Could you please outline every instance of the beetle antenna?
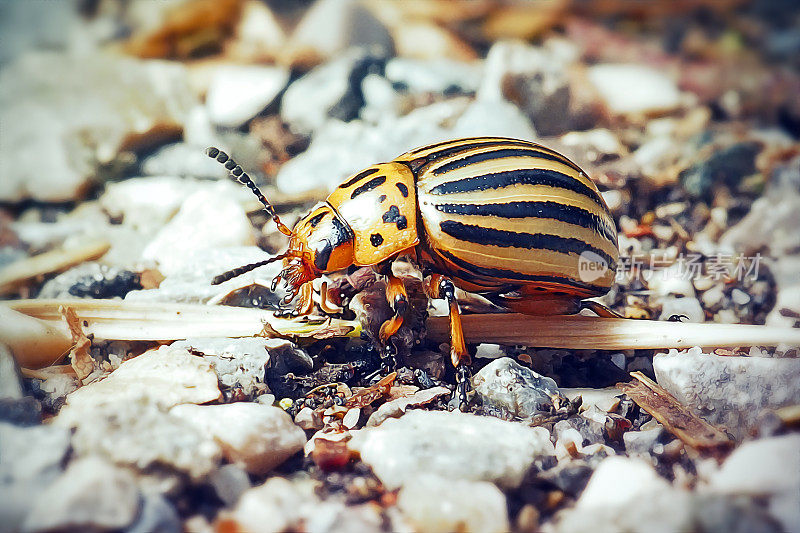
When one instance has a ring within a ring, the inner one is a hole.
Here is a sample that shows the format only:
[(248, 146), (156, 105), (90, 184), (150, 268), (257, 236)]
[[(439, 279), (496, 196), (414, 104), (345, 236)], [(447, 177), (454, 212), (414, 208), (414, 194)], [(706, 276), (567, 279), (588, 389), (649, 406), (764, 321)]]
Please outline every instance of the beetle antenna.
[(260, 267), (285, 258), (287, 254), (284, 253), (269, 259), (234, 268), (214, 277), (211, 282), (212, 285), (218, 285)]
[(291, 236), (291, 230), (285, 225), (281, 221), (274, 208), (248, 174), (232, 159), (224, 152), (214, 147), (210, 147), (205, 150), (206, 155), (214, 159), (225, 166), (231, 176), (240, 183), (248, 187), (256, 196), (262, 204), (277, 226), (280, 232), (287, 236)]

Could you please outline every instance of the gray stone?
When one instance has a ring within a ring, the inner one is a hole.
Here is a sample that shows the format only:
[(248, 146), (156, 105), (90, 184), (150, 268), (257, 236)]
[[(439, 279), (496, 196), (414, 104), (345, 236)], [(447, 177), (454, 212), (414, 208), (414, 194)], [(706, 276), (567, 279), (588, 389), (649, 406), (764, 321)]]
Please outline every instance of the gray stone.
[(163, 274), (169, 275), (182, 267), (186, 255), (192, 252), (230, 246), (245, 246), (255, 244), (254, 230), (243, 207), (232, 193), (231, 183), (219, 182), (214, 187), (196, 191), (185, 199), (177, 213), (153, 238), (142, 253), (142, 260), (155, 262)]
[(570, 90), (566, 63), (570, 59), (543, 47), (535, 47), (519, 42), (502, 41), (493, 45), (488, 54), (485, 65), (485, 73), (477, 96), (480, 101), (500, 101), (504, 99), (510, 100), (519, 107), (532, 122), (537, 131), (544, 135), (552, 135), (561, 133), (569, 127)]
[(355, 0), (321, 0), (316, 2), (306, 13), (293, 32), (283, 54), (285, 62), (308, 63), (337, 57), (349, 49), (356, 48), (365, 49), (373, 53), (387, 56), (392, 54), (394, 48), (393, 41), (388, 31), (368, 7)]
[(785, 492), (792, 492), (797, 495), (800, 488), (800, 434), (787, 435), (747, 442), (735, 449), (710, 480), (710, 486), (714, 491), (726, 494), (760, 496), (769, 495)]
[(124, 402), (141, 398), (145, 398), (156, 404), (166, 408), (183, 403), (203, 403), (215, 400), (220, 397), (217, 381), (217, 376), (209, 362), (200, 357), (190, 354), (187, 350), (166, 346), (162, 346), (124, 362), (105, 379), (82, 387), (70, 394), (67, 399), (68, 406), (78, 408), (89, 407), (109, 403)]
[(418, 391), (413, 394), (392, 400), (381, 405), (369, 418), (366, 425), (370, 427), (379, 425), (388, 418), (397, 418), (403, 415), (409, 407), (414, 407), (423, 405), (432, 401), (437, 398), (450, 395), (452, 391), (448, 388), (439, 386)]
[(787, 359), (752, 357), (726, 357), (703, 353), (698, 347), (685, 351), (670, 350), (669, 354), (658, 354), (654, 357), (653, 366), (658, 383), (685, 405), (713, 424), (723, 426), (738, 439), (746, 437), (754, 427), (759, 413), (765, 408), (775, 408), (800, 403), (800, 359)]
[(98, 457), (88, 456), (72, 462), (66, 471), (46, 490), (39, 494), (23, 526), (24, 531), (33, 532), (59, 530), (111, 530), (124, 528), (133, 522), (140, 504), (140, 495), (133, 475), (126, 470), (118, 468)]
[(195, 482), (203, 479), (217, 467), (222, 458), (222, 450), (211, 435), (205, 434), (192, 423), (162, 410), (150, 400), (145, 398), (121, 398), (113, 399), (113, 392), (109, 392), (112, 398), (99, 405), (90, 403), (78, 406), (66, 405), (53, 422), (58, 426), (73, 429), (73, 448), (77, 456), (100, 455), (117, 464), (134, 468), (152, 475), (162, 476), (169, 485), (180, 482), (176, 475), (184, 475)]
[(293, 482), (281, 477), (274, 477), (267, 480), (263, 485), (249, 489), (242, 494), (235, 508), (229, 513), (229, 517), (236, 522), (242, 530), (255, 533), (279, 531), (283, 531), (299, 527), (300, 521), (306, 516), (310, 514), (310, 510), (318, 505), (319, 501), (314, 493), (312, 484)]
[(636, 431), (629, 431), (623, 434), (623, 440), (627, 454), (631, 456), (639, 455), (644, 456), (648, 456), (655, 445), (663, 433), (663, 427), (659, 426), (651, 429)]
[[(198, 250), (181, 257), (175, 257), (169, 272), (158, 288), (129, 292), (124, 301), (138, 302), (207, 303), (211, 300), (225, 295), (236, 289), (255, 283), (260, 283), (267, 286), (282, 268), (280, 261), (261, 267), (220, 285), (211, 285), (213, 277), (236, 267), (268, 259), (273, 256), (254, 246), (248, 247), (233, 247)], [(276, 305), (286, 292), (279, 286), (275, 292)]]
[(253, 338), (224, 338), (188, 339), (172, 343), (171, 347), (186, 349), (193, 353), (200, 353), (204, 355), (204, 359), (212, 364), (221, 384), (227, 388), (239, 386), (244, 394), (250, 395), (264, 389), (264, 376), (266, 368), (270, 361), (270, 346), (276, 347), (287, 342), (276, 339)]
[(589, 67), (588, 72), (588, 79), (600, 95), (609, 111), (616, 115), (645, 114), (669, 111), (678, 107), (681, 102), (681, 95), (675, 84), (666, 74), (647, 65), (629, 64), (600, 64)]
[(537, 133), (528, 118), (515, 105), (501, 101), (491, 101), (475, 100), (459, 118), (449, 133), (451, 138), (482, 136), (495, 136), (516, 138), (529, 140), (537, 138)]
[(662, 308), (659, 320), (668, 320), (674, 316), (683, 316), (682, 320), (690, 322), (703, 322), (705, 318), (702, 306), (696, 298), (686, 298), (668, 297), (661, 300)]
[(527, 419), (549, 415), (568, 406), (569, 401), (558, 388), (554, 380), (538, 374), (530, 369), (520, 365), (510, 357), (502, 357), (493, 361), (478, 372), (473, 378), (474, 390), (483, 403), (502, 409), (520, 418)]
[(29, 50), (48, 48), (52, 49), (65, 48), (71, 44), (73, 32), (79, 27), (80, 18), (78, 12), (72, 3), (63, 3), (49, 5), (33, 2), (7, 2), (0, 5), (0, 32), (3, 36), (3, 45), (0, 49), (0, 64), (5, 64)]
[(209, 481), (218, 497), (224, 502), (226, 506), (234, 506), (242, 494), (251, 487), (249, 476), (246, 471), (239, 466), (234, 464), (228, 464), (222, 466), (211, 474)]
[(348, 176), (378, 162), (391, 160), (410, 149), (423, 145), (453, 138), (450, 131), (452, 125), (468, 106), (468, 99), (457, 98), (416, 109), (401, 117), (388, 117), (376, 124), (355, 120), (346, 123), (338, 120), (329, 120), (316, 132), (308, 149), (282, 166), (277, 177), (277, 184), (280, 190), (288, 194), (294, 194), (315, 189), (333, 189)]
[(0, 343), (0, 399), (21, 399), (23, 396), (22, 385), (16, 363), (11, 352), (6, 345)]
[(0, 72), (0, 122), (4, 124), (3, 141), (0, 145), (0, 175), (7, 178), (0, 182), (0, 200), (14, 202), (29, 198), (45, 201), (69, 201), (83, 193), (89, 179), (97, 174), (97, 166), (113, 163), (120, 152), (156, 143), (168, 132), (180, 133), (185, 116), (196, 101), (188, 85), (186, 70), (181, 64), (153, 61), (147, 62), (112, 54), (69, 55), (56, 53), (26, 54)]
[(0, 421), (0, 514), (3, 518), (0, 522), (0, 533), (19, 531), (22, 523), (40, 493), (44, 491), (62, 472), (62, 464), (69, 450), (70, 442), (70, 432), (64, 428), (49, 426), (18, 427)]
[(312, 512), (307, 514), (305, 518), (305, 526), (309, 532), (330, 533), (344, 532), (363, 533), (379, 533), (386, 530), (383, 526), (383, 519), (377, 506), (367, 503), (360, 505), (346, 505), (344, 501), (328, 499), (315, 505)]
[(359, 452), (363, 461), (369, 465), (389, 490), (400, 487), (424, 473), (435, 474), (452, 480), (491, 481), (503, 487), (514, 487), (519, 485), (527, 471), (534, 463), (554, 455), (554, 450), (549, 438), (549, 432), (543, 428), (532, 428), (518, 423), (454, 412), (430, 411), (411, 411), (400, 418), (387, 420), (378, 427), (355, 431), (347, 446)]
[(383, 60), (356, 50), (314, 69), (304, 76), (291, 84), (283, 95), (280, 112), (282, 118), (295, 133), (309, 134), (318, 130), (331, 118), (347, 122), (357, 117), (359, 110), (364, 103), (361, 87), (362, 80), (370, 73), (380, 73), (383, 69)]
[(407, 520), (413, 524), (416, 530), (437, 533), (446, 533), (454, 531), (497, 532), (509, 531), (508, 513), (505, 495), (493, 484), (483, 481), (454, 480), (430, 475), (422, 475), (410, 481), (399, 491), (397, 504)]
[(217, 125), (234, 128), (240, 127), (270, 105), (284, 88), (289, 79), (289, 70), (282, 66), (225, 65), (216, 70), (206, 96), (206, 105), (211, 121)]
[(307, 440), (302, 429), (295, 425), (291, 417), (282, 409), (257, 403), (238, 402), (229, 404), (200, 406), (187, 404), (174, 407), (170, 410), (170, 414), (193, 424), (205, 435), (211, 436), (220, 445), (227, 460), (241, 466), (250, 473), (261, 475), (265, 474), (302, 449)]
[(404, 57), (395, 57), (387, 62), (385, 72), (386, 78), (395, 84), (412, 93), (430, 93), (438, 95), (451, 92), (472, 93), (476, 91), (481, 81), (482, 65), (477, 62), (464, 62), (443, 58), (428, 60)]
[(125, 270), (95, 262), (88, 262), (77, 266), (59, 275), (45, 283), (37, 297), (42, 298), (55, 298), (59, 299), (80, 298), (100, 298), (104, 299), (121, 298), (131, 290), (141, 289), (138, 274), (129, 270)]
[[(221, 144), (218, 140), (212, 140), (203, 146), (182, 142), (169, 144), (159, 148), (141, 161), (141, 173), (145, 176), (161, 177), (166, 176), (212, 179), (223, 179), (228, 175), (224, 167), (205, 155), (204, 151), (207, 146), (212, 145), (217, 146)], [(237, 163), (241, 163), (237, 156)]]
[(161, 495), (155, 494), (145, 494), (138, 514), (134, 523), (125, 529), (125, 533), (181, 533), (183, 530), (180, 517), (178, 513), (171, 503)]

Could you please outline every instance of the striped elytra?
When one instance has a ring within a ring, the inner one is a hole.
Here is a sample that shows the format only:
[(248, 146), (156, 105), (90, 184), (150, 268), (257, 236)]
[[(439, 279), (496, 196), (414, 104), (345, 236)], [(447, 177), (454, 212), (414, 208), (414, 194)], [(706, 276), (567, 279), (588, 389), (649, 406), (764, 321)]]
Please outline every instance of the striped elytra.
[[(569, 314), (586, 307), (604, 316), (616, 316), (611, 310), (584, 299), (606, 294), (614, 279), (619, 256), (615, 223), (596, 186), (576, 164), (555, 151), (529, 141), (491, 137), (475, 137), (442, 142), (411, 150), (390, 162), (377, 164), (348, 178), (289, 231), (249, 177), (223, 153), (213, 147), (207, 153), (225, 165), (234, 177), (254, 191), (280, 229), (289, 236), (288, 250), (274, 259), (241, 267), (214, 278), (216, 284), (280, 258), (285, 267), (272, 283), (285, 280), (291, 298), (300, 295), (294, 314), (307, 314), (315, 307), (310, 282), (324, 274), (354, 266), (372, 266), (387, 279), (386, 297), (395, 314), (381, 325), (379, 339), (384, 347), (391, 347), (393, 335), (401, 325), (408, 302), (403, 282), (392, 274), (390, 263), (402, 253), (417, 263), (425, 276), (424, 285), (429, 296), (448, 300), (451, 320), (451, 357), (458, 370), (460, 402), (465, 404), (469, 356), (464, 341), (454, 286), (484, 295), (495, 303), (510, 310), (532, 314)], [(327, 312), (326, 290), (320, 290), (320, 311)]]

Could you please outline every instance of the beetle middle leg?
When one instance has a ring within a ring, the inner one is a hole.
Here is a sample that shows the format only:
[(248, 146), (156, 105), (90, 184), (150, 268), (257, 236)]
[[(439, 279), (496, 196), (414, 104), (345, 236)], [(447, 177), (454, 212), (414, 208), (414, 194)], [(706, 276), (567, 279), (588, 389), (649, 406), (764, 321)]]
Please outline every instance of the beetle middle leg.
[(451, 331), (451, 361), (456, 370), (457, 390), (459, 402), (459, 409), (465, 410), (467, 405), (467, 394), (469, 387), (471, 358), (466, 348), (458, 303), (455, 297), (455, 287), (451, 280), (439, 274), (433, 274), (425, 281), (425, 290), (429, 297), (437, 299), (442, 298), (448, 302)]
[(379, 333), (379, 337), (385, 351), (384, 356), (389, 371), (393, 371), (396, 366), (396, 351), (394, 346), (391, 342), (391, 338), (403, 324), (404, 316), (408, 308), (408, 296), (403, 281), (394, 275), (389, 267), (387, 273), (386, 298), (394, 312), (393, 316), (382, 324)]

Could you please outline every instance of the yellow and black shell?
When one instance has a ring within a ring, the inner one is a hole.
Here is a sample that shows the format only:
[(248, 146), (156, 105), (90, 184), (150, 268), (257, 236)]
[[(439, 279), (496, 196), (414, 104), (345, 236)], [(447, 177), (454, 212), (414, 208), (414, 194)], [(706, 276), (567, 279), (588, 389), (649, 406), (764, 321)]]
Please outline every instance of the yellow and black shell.
[(605, 294), (613, 282), (619, 257), (615, 224), (596, 186), (576, 164), (553, 150), (528, 141), (504, 138), (482, 137), (448, 141), (411, 150), (390, 163), (378, 164), (348, 178), (327, 200), (354, 232), (354, 256), (356, 265), (374, 265), (415, 247), (426, 268), (449, 276), (455, 284), (468, 291), (483, 293), (519, 292), (528, 296), (555, 294), (580, 299)]

